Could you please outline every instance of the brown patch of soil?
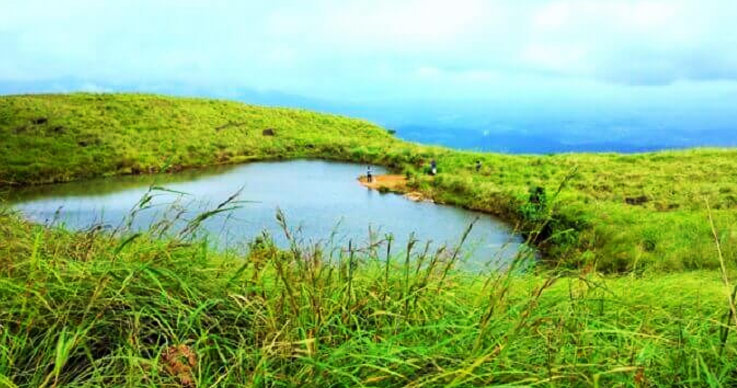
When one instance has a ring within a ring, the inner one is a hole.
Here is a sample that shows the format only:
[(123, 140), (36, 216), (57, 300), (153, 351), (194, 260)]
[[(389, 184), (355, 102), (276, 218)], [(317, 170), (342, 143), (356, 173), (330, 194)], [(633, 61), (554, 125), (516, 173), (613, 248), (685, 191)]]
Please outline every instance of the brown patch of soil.
[(372, 183), (368, 181), (366, 176), (361, 176), (358, 181), (364, 186), (368, 188), (375, 189), (387, 189), (393, 191), (404, 191), (400, 189), (406, 188), (406, 178), (401, 175), (377, 175), (373, 177)]
[(398, 193), (404, 193), (405, 197), (413, 201), (423, 201), (428, 199), (421, 193), (416, 191), (409, 192), (407, 185), (407, 180), (405, 176), (401, 175), (394, 175), (389, 174), (385, 175), (378, 175), (374, 176), (372, 182), (368, 182), (367, 177), (362, 175), (358, 180), (366, 188), (382, 191), (388, 191)]

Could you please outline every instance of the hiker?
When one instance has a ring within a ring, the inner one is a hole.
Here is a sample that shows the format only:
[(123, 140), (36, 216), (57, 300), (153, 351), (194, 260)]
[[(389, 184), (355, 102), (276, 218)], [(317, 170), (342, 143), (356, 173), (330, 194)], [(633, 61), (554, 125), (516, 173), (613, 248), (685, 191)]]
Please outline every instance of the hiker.
[(371, 165), (368, 165), (367, 168), (367, 181), (368, 183), (372, 183), (373, 182), (373, 178)]
[(431, 162), (431, 166), (430, 175), (434, 176), (435, 175), (437, 174), (437, 165), (435, 159), (432, 159)]
[(482, 165), (480, 160), (476, 160), (476, 163), (475, 168), (476, 172), (480, 172)]

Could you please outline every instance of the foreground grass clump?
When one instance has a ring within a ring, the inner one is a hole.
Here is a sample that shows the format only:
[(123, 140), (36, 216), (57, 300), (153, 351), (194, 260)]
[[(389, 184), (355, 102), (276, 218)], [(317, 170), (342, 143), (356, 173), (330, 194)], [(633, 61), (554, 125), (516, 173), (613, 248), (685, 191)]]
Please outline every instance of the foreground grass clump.
[(12, 387), (139, 386), (397, 386), (460, 386), (514, 383), (565, 386), (729, 386), (737, 383), (737, 333), (728, 318), (727, 292), (717, 272), (607, 278), (579, 272), (517, 274), (513, 271), (470, 276), (454, 271), (448, 255), (406, 255), (396, 246), (387, 254), (386, 246), (332, 250), (327, 247), (293, 245), (289, 251), (278, 250), (266, 237), (253, 242), (247, 256), (214, 252), (197, 240), (153, 240), (144, 233), (111, 236), (94, 229), (82, 234), (30, 225), (4, 210), (0, 215), (0, 385)]
[[(0, 96), (0, 186), (56, 182), (100, 176), (180, 170), (184, 168), (263, 159), (296, 158), (319, 158), (387, 165), (408, 178), (408, 188), (434, 200), (500, 215), (529, 234), (540, 217), (528, 204), (529, 192), (541, 187), (556, 204), (542, 213), (553, 215), (545, 230), (535, 241), (547, 261), (604, 272), (704, 270), (717, 268), (713, 259), (713, 238), (707, 215), (711, 208), (729, 267), (737, 263), (737, 149), (704, 149), (625, 155), (613, 154), (512, 155), (467, 152), (413, 144), (392, 137), (386, 130), (364, 121), (292, 109), (256, 107), (234, 102), (146, 95), (107, 94)], [(431, 159), (438, 161), (439, 174), (435, 178), (424, 174)], [(477, 159), (483, 164), (479, 173), (474, 169)]]

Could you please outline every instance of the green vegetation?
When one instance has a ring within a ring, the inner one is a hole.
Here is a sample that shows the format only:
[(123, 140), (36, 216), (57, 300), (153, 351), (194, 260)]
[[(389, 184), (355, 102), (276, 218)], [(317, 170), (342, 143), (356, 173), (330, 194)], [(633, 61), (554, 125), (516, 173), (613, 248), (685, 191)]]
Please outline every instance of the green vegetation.
[(346, 158), (346, 151), (365, 145), (375, 146), (393, 141), (387, 132), (366, 122), (304, 111), (256, 107), (234, 102), (139, 95), (115, 95), (74, 94), (66, 95), (0, 97), (0, 133), (3, 137), (0, 147), (0, 181), (9, 184), (47, 183), (74, 180), (107, 175), (149, 173), (163, 170), (175, 171), (183, 168), (266, 159), (305, 157)]
[[(396, 139), (385, 130), (364, 121), (297, 110), (265, 108), (224, 101), (140, 95), (73, 94), (69, 95), (14, 96), (0, 98), (0, 181), (6, 184), (27, 184), (65, 181), (108, 175), (180, 170), (184, 168), (262, 159), (311, 157), (383, 164), (411, 176), (410, 186), (435, 200), (497, 214), (528, 231), (533, 228), (529, 213), (524, 211), (530, 189), (540, 185), (552, 196), (562, 182), (567, 181), (555, 204), (553, 218), (538, 243), (549, 259), (575, 267), (589, 266), (603, 272), (653, 269), (664, 270), (716, 269), (712, 236), (707, 220), (707, 201), (712, 208), (729, 263), (737, 261), (737, 150), (702, 149), (629, 155), (611, 154), (569, 154), (546, 156), (524, 156), (465, 152), (408, 143)], [(440, 172), (435, 180), (421, 173), (432, 158), (438, 160)], [(476, 159), (484, 163), (481, 172), (476, 174), (474, 167)]]
[[(737, 337), (730, 281), (737, 265), (737, 150), (706, 149), (638, 154), (577, 154), (526, 156), (466, 152), (406, 143), (368, 122), (296, 110), (255, 107), (233, 102), (140, 95), (76, 94), (0, 97), (0, 180), (7, 191), (18, 185), (66, 181), (108, 175), (174, 171), (197, 166), (280, 158), (324, 158), (386, 165), (409, 177), (408, 186), (438, 201), (495, 213), (514, 223), (543, 250), (546, 263), (527, 275), (511, 270), (484, 275), (457, 273), (446, 255), (403, 255), (399, 246), (390, 254), (364, 248), (335, 252), (327, 247), (299, 247), (280, 252), (267, 238), (256, 240), (246, 258), (230, 252), (210, 252), (206, 243), (187, 239), (154, 240), (153, 234), (74, 232), (28, 224), (8, 210), (0, 210), (0, 386), (203, 386), (486, 385), (506, 383), (583, 386), (734, 386), (737, 382)], [(431, 159), (438, 160), (439, 174), (433, 178), (422, 173)], [(474, 171), (475, 160), (482, 160), (481, 172)]]
[(737, 336), (733, 333), (724, 344), (721, 330), (729, 326), (725, 290), (717, 274), (708, 272), (604, 278), (599, 275), (545, 272), (532, 275), (515, 275), (511, 272), (475, 276), (446, 270), (449, 261), (438, 256), (426, 257), (423, 266), (391, 252), (387, 267), (386, 252), (362, 249), (331, 256), (329, 247), (299, 247), (286, 252), (277, 250), (267, 238), (258, 240), (246, 258), (209, 251), (206, 244), (179, 240), (154, 240), (146, 235), (122, 234), (113, 239), (96, 231), (80, 234), (30, 225), (6, 213), (0, 221), (0, 385), (37, 387), (114, 386), (397, 386), (461, 386), (511, 383), (582, 386), (733, 386), (737, 381)]

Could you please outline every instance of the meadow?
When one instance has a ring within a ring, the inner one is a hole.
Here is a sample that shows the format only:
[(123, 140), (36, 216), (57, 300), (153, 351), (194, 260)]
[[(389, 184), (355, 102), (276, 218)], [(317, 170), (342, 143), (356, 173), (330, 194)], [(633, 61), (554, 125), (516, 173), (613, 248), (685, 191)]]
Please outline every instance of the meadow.
[[(737, 149), (699, 149), (626, 155), (610, 154), (515, 155), (467, 152), (400, 141), (384, 129), (365, 121), (292, 109), (266, 108), (225, 101), (142, 95), (73, 94), (1, 97), (0, 104), (0, 191), (23, 185), (51, 183), (114, 175), (180, 171), (187, 168), (270, 159), (317, 158), (385, 165), (408, 177), (408, 188), (442, 202), (497, 214), (513, 224), (543, 253), (534, 270), (469, 274), (454, 269), (454, 257), (397, 247), (386, 251), (364, 247), (301, 246), (296, 240), (289, 251), (277, 250), (267, 237), (254, 241), (247, 256), (210, 250), (205, 239), (157, 238), (151, 233), (87, 231), (77, 232), (27, 223), (8, 208), (0, 213), (0, 385), (15, 386), (272, 386), (411, 385), (415, 386), (519, 384), (584, 386), (728, 386), (736, 384), (735, 311), (731, 282), (737, 257)], [(430, 160), (437, 160), (439, 175), (430, 178), (425, 172)]]
[(287, 252), (277, 249), (267, 237), (253, 242), (248, 256), (211, 251), (206, 242), (186, 238), (164, 239), (124, 230), (113, 236), (96, 229), (78, 233), (26, 223), (8, 212), (0, 215), (0, 324), (0, 384), (10, 387), (159, 386), (453, 386), (515, 384), (570, 386), (728, 386), (737, 383), (734, 324), (718, 272), (695, 272), (611, 277), (575, 271), (543, 270), (522, 274), (513, 270), (473, 275), (453, 270), (453, 261), (436, 253), (423, 256), (421, 247), (331, 249), (325, 246), (303, 246), (295, 241)]

